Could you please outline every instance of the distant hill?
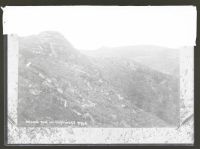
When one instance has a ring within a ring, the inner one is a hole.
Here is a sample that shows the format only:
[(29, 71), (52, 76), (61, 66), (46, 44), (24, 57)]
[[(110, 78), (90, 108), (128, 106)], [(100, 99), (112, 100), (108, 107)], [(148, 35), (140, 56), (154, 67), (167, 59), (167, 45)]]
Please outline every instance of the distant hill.
[(83, 51), (86, 55), (102, 57), (119, 57), (128, 58), (147, 66), (153, 69), (164, 73), (173, 75), (178, 77), (179, 75), (179, 49), (173, 49), (162, 47), (149, 45), (143, 46), (144, 45), (139, 45), (137, 46), (133, 46), (115, 47), (111, 48), (105, 47), (103, 47), (97, 50), (87, 51)]
[[(179, 122), (179, 80), (175, 77), (154, 70), (144, 65), (124, 57), (92, 57), (82, 54), (71, 45), (63, 36), (56, 32), (43, 32), (42, 34), (19, 38), (19, 82), (18, 122), (20, 126), (32, 125), (37, 126), (46, 125), (57, 126), (59, 124), (49, 123), (56, 120), (67, 122), (61, 126), (83, 127), (157, 127), (176, 126)], [(47, 121), (48, 123), (41, 124), (35, 123), (27, 124), (26, 121)]]

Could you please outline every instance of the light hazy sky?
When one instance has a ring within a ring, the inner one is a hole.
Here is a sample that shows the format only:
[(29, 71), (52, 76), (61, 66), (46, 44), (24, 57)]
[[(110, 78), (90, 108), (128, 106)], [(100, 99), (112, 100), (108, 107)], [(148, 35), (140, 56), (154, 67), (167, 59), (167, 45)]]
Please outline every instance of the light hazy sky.
[(50, 30), (57, 31), (63, 34), (68, 41), (72, 43), (74, 47), (78, 49), (91, 50), (106, 46), (110, 47), (132, 45), (155, 45), (175, 48), (185, 46), (194, 46), (196, 38), (196, 7), (192, 6), (42, 6), (25, 6), (21, 7), (14, 6), (4, 7), (3, 19), (4, 23), (3, 26), (4, 34), (13, 33), (23, 36), (41, 33), (39, 32)]

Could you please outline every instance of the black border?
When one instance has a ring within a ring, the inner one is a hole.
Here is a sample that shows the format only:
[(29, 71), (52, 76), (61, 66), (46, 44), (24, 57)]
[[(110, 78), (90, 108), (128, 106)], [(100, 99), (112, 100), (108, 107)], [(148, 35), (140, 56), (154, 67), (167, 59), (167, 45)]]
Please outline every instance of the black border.
[[(48, 146), (43, 144), (37, 145), (33, 144), (34, 146), (30, 145), (20, 146), (23, 148), (67, 148), (71, 148), (77, 146), (81, 148), (92, 147), (98, 148), (101, 147), (109, 147), (109, 148), (118, 146), (119, 148), (123, 147), (130, 148), (154, 149), (161, 148), (173, 148), (184, 149), (189, 148), (200, 149), (200, 102), (199, 100), (200, 94), (200, 46), (199, 31), (200, 27), (198, 25), (200, 25), (200, 0), (0, 0), (0, 7), (9, 6), (50, 6), (57, 5), (55, 6), (68, 5), (103, 5), (134, 6), (150, 6), (148, 5), (157, 6), (162, 6), (169, 5), (167, 6), (180, 5), (189, 5), (196, 6), (197, 11), (197, 32), (196, 45), (194, 49), (194, 108), (194, 119), (195, 123), (194, 128), (194, 145), (174, 144), (166, 144), (168, 145), (161, 144), (143, 144), (138, 145), (132, 144), (127, 145), (125, 144), (94, 144), (95, 145), (89, 144), (84, 144), (84, 147), (80, 144), (67, 144), (61, 145), (57, 144)], [(7, 48), (5, 43), (7, 43), (7, 37), (4, 35), (3, 37), (3, 11), (4, 10), (0, 9), (1, 22), (0, 29), (0, 34), (1, 32), (0, 39), (0, 89), (1, 87), (0, 94), (1, 99), (0, 102), (0, 133), (1, 137), (0, 142), (0, 149), (9, 148), (20, 148), (19, 146), (13, 145), (6, 145), (7, 131), (7, 123), (4, 118), (6, 117), (6, 105), (5, 107), (7, 96)]]
[(132, 5), (136, 6), (153, 5), (158, 5), (156, 6), (165, 5), (199, 5), (200, 2), (197, 0), (2, 0), (1, 5), (4, 6), (29, 6), (33, 5), (34, 6), (38, 6), (42, 5), (44, 6), (63, 5), (117, 5), (121, 6)]

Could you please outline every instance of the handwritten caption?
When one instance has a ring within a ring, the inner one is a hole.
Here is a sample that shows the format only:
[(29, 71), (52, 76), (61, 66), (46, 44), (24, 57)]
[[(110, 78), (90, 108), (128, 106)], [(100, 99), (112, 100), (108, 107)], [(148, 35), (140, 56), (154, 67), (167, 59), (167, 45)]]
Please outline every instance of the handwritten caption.
[(87, 126), (87, 122), (79, 121), (56, 121), (58, 120), (54, 121), (37, 121), (39, 120), (34, 121), (26, 120), (26, 124), (44, 124), (42, 125), (51, 124), (63, 125), (67, 125), (74, 126), (72, 125), (77, 126)]

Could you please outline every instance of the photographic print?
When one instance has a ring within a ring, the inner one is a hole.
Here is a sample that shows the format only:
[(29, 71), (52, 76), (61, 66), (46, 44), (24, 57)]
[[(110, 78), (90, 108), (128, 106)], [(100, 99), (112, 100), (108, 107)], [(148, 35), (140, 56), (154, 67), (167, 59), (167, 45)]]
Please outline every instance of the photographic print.
[(4, 33), (7, 37), (8, 88), (7, 111), (8, 132), (7, 144), (14, 144), (121, 144), (177, 144), (193, 144), (194, 138), (193, 124), (194, 97), (193, 92), (194, 80), (193, 76), (194, 70), (193, 66), (194, 56), (193, 56), (196, 37), (196, 8), (192, 6), (25, 6), (8, 6), (3, 9)]

